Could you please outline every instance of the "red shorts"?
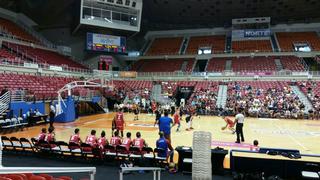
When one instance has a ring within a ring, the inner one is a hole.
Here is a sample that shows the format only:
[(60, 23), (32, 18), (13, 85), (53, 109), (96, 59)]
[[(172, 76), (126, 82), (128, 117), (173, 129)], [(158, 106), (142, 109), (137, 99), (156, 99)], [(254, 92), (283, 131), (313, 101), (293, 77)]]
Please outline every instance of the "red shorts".
[(121, 131), (125, 130), (124, 129), (124, 126), (118, 126), (117, 125), (116, 130)]

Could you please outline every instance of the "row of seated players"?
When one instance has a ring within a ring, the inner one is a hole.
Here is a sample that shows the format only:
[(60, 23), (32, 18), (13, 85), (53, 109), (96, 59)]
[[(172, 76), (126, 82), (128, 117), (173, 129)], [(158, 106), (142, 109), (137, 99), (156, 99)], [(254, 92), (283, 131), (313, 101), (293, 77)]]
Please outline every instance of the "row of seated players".
[[(115, 148), (122, 147), (122, 153), (130, 154), (130, 147), (134, 147), (138, 150), (138, 154), (143, 154), (143, 148), (148, 146), (144, 139), (141, 137), (141, 133), (139, 132), (136, 133), (136, 138), (132, 140), (131, 137), (131, 132), (127, 132), (126, 137), (124, 138), (120, 137), (118, 131), (115, 131), (109, 142), (104, 131), (101, 132), (101, 135), (98, 139), (96, 136), (96, 131), (94, 130), (91, 131), (90, 135), (87, 136), (84, 142), (82, 140), (80, 136), (80, 129), (76, 128), (73, 135), (70, 136), (69, 144), (73, 144), (73, 148), (75, 149), (79, 147), (84, 143), (91, 146), (86, 150), (90, 151), (94, 148), (99, 149), (101, 153), (105, 152), (105, 148), (108, 144)], [(156, 148), (161, 150), (158, 153), (158, 157), (163, 157), (167, 158), (170, 157), (170, 162), (173, 162), (173, 148), (171, 144), (168, 140), (164, 138), (163, 132), (159, 132), (159, 138), (156, 142)], [(37, 140), (39, 143), (44, 141), (45, 142), (50, 143), (55, 141), (54, 127), (50, 126), (48, 129), (48, 134), (46, 128), (42, 128), (41, 133), (38, 135)], [(56, 146), (53, 144), (50, 145), (54, 148)], [(74, 145), (79, 145), (75, 147)]]

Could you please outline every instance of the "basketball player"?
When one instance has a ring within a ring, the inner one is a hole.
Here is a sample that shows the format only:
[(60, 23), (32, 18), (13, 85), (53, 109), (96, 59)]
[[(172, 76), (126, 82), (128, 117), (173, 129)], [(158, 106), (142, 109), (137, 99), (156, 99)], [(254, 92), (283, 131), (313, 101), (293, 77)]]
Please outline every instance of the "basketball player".
[(97, 145), (96, 131), (95, 130), (91, 130), (91, 131), (90, 135), (86, 137), (85, 143), (90, 145), (92, 147), (96, 147)]
[(121, 146), (124, 146), (128, 152), (131, 145), (132, 145), (131, 134), (132, 133), (128, 132), (127, 131), (126, 138), (123, 139)]
[(53, 141), (55, 141), (55, 136), (54, 127), (52, 126), (51, 125), (48, 129), (48, 133), (45, 138), (45, 141), (49, 143)]
[(139, 120), (138, 116), (139, 114), (139, 108), (138, 104), (133, 104), (133, 112), (135, 116), (134, 117), (134, 121)]
[(180, 130), (181, 123), (180, 122), (181, 119), (180, 114), (180, 108), (177, 108), (175, 111), (174, 116), (173, 114), (174, 123), (172, 127), (176, 125), (177, 124), (178, 125), (176, 131), (177, 132), (181, 131)]
[(77, 127), (74, 131), (74, 133), (75, 134), (71, 135), (69, 142), (70, 143), (71, 142), (79, 145), (83, 142), (82, 141), (80, 137), (80, 131)]
[(193, 130), (194, 128), (193, 129), (192, 124), (193, 116), (197, 115), (195, 114), (195, 110), (191, 105), (187, 110), (186, 114), (186, 118), (187, 126), (188, 126), (186, 130), (187, 131)]
[(152, 114), (156, 114), (155, 113), (157, 109), (157, 106), (155, 101), (153, 100), (151, 103)]
[(147, 145), (144, 139), (142, 137), (141, 139), (141, 134), (142, 133), (138, 132), (136, 133), (136, 137), (133, 141), (133, 145), (134, 147), (138, 147), (140, 150), (141, 151), (143, 147), (147, 146)]
[(44, 141), (46, 136), (47, 130), (46, 128), (42, 128), (41, 131), (42, 132), (38, 135), (37, 140), (38, 141)]
[(119, 145), (121, 145), (122, 141), (121, 143), (121, 138), (119, 137), (119, 133), (120, 132), (116, 131), (115, 130), (114, 135), (110, 140), (110, 144), (115, 147)]
[(230, 118), (225, 116), (224, 114), (222, 117), (226, 123), (226, 126), (225, 126), (220, 129), (225, 130), (227, 128), (232, 131), (232, 135), (233, 134), (236, 132), (234, 128), (235, 123)]
[(122, 110), (123, 109), (119, 109), (117, 113), (114, 118), (115, 124), (115, 128), (118, 132), (118, 134), (120, 130), (121, 133), (121, 137), (123, 137), (123, 132), (125, 123), (124, 120), (124, 116)]
[(99, 149), (103, 151), (106, 144), (108, 144), (108, 141), (105, 136), (106, 134), (104, 130), (103, 132), (102, 130), (101, 135), (97, 142), (98, 144)]

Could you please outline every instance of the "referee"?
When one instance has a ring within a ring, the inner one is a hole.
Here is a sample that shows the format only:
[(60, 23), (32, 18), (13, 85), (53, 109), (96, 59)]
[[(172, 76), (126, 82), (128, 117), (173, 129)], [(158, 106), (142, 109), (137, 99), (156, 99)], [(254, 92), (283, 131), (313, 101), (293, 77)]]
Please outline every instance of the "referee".
[(237, 139), (235, 143), (240, 143), (240, 136), (241, 138), (241, 142), (242, 142), (246, 141), (244, 140), (243, 129), (244, 120), (244, 116), (241, 112), (243, 111), (241, 109), (240, 112), (235, 116), (236, 130)]

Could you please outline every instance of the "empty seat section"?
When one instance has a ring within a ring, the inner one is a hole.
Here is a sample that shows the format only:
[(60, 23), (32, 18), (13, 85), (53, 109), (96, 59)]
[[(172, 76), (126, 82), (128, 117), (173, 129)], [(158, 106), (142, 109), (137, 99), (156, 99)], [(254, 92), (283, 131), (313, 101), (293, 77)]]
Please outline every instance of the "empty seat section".
[(156, 38), (151, 45), (146, 55), (151, 55), (149, 56), (156, 55), (175, 55), (179, 54), (179, 52), (183, 39), (182, 37), (179, 37), (175, 38)]
[(184, 61), (184, 59), (170, 59), (166, 60), (160, 59), (153, 59), (151, 60), (144, 60), (143, 66), (141, 67), (139, 71), (144, 72), (169, 72), (180, 71), (181, 69), (181, 67)]
[(210, 60), (207, 66), (207, 70), (206, 71), (210, 72), (214, 71), (215, 72), (221, 72), (225, 70), (226, 68), (226, 64), (227, 58), (214, 58), (210, 59)]
[(195, 61), (194, 59), (190, 59), (189, 58), (188, 63), (186, 67), (186, 72), (192, 72), (193, 70), (194, 65)]
[(233, 41), (232, 44), (232, 48), (233, 52), (258, 52), (256, 51), (271, 52), (272, 50), (271, 41), (269, 40), (249, 40), (247, 41)]
[(305, 69), (299, 58), (294, 56), (283, 56), (280, 58), (281, 64), (282, 62), (283, 69), (287, 70), (296, 71), (305, 71)]
[(35, 61), (38, 63), (53, 65), (63, 66), (82, 69), (87, 69), (86, 67), (76, 62), (65, 56), (61, 55), (56, 52), (40, 49), (35, 48), (6, 42), (4, 44), (5, 46), (18, 54), (22, 54), (26, 57)]
[(0, 89), (3, 89), (5, 87), (14, 92), (19, 89), (20, 89), (24, 90), (27, 96), (34, 96), (38, 99), (54, 97), (58, 96), (57, 95), (57, 91), (61, 88), (66, 84), (77, 79), (73, 78), (61, 77), (55, 77), (41, 76), (13, 74), (2, 73), (1, 75), (0, 73)]
[(5, 59), (9, 61), (14, 62), (16, 60), (16, 56), (13, 54), (12, 54), (5, 49), (0, 49), (0, 60)]
[(13, 22), (6, 19), (0, 18), (0, 32), (10, 35), (15, 36), (16, 39), (21, 39), (19, 40), (35, 43), (39, 43), (39, 41), (24, 30)]
[(199, 47), (212, 47), (212, 53), (223, 53), (225, 50), (225, 36), (223, 35), (219, 36), (208, 36), (190, 37), (190, 38), (186, 52), (186, 54), (198, 54), (198, 51)]
[(237, 58), (233, 58), (232, 61), (232, 67), (233, 71), (239, 72), (244, 71), (250, 72), (263, 71), (276, 71), (276, 66), (274, 60), (274, 58), (270, 57), (241, 57)]
[(320, 39), (316, 32), (280, 32), (276, 33), (277, 40), (278, 40), (281, 51), (293, 51), (294, 49), (294, 43), (308, 43), (311, 47), (311, 49), (315, 51), (319, 51), (320, 49)]

